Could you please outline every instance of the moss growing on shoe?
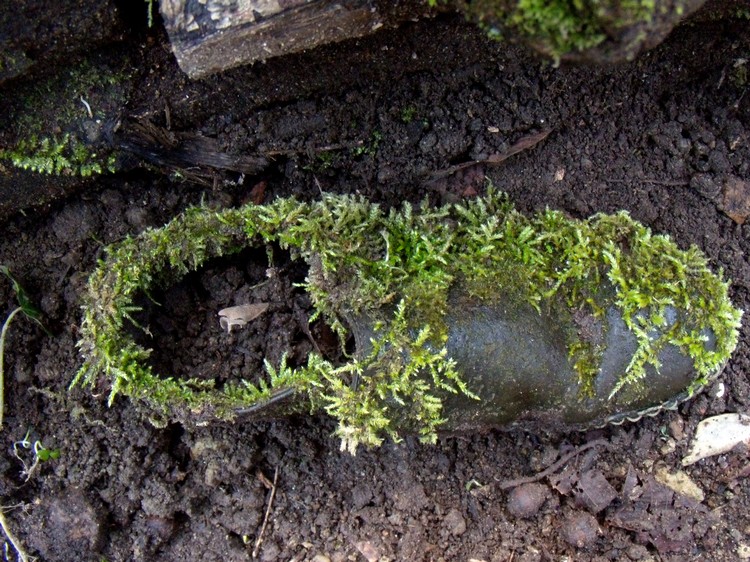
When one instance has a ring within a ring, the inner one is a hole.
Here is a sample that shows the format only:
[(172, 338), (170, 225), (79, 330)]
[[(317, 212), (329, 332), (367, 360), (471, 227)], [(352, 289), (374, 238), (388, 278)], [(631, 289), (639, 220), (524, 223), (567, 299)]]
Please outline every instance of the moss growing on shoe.
[[(85, 362), (74, 382), (92, 384), (103, 374), (111, 383), (110, 402), (120, 393), (147, 403), (154, 412), (166, 418), (231, 418), (237, 409), (259, 404), (287, 388), (309, 398), (311, 409), (324, 409), (338, 421), (342, 445), (353, 452), (359, 444), (378, 445), (386, 435), (396, 440), (404, 427), (416, 428), (424, 442), (434, 441), (442, 420), (442, 398), (447, 391), (471, 394), (472, 388), (447, 352), (449, 291), (457, 288), (474, 299), (492, 304), (506, 298), (573, 317), (578, 313), (600, 318), (608, 307), (615, 306), (638, 339), (638, 348), (615, 390), (640, 384), (649, 366), (658, 367), (659, 350), (673, 344), (693, 360), (697, 376), (689, 390), (698, 389), (727, 359), (736, 345), (740, 315), (727, 298), (727, 283), (710, 271), (699, 249), (680, 250), (668, 237), (655, 235), (623, 212), (578, 221), (551, 210), (529, 218), (515, 211), (503, 195), (493, 194), (464, 204), (414, 209), (409, 205), (387, 211), (361, 198), (329, 195), (311, 204), (283, 198), (270, 204), (218, 211), (205, 208), (192, 208), (162, 228), (148, 231), (107, 248), (107, 256), (91, 276), (83, 314), (79, 346)], [(346, 319), (365, 315), (373, 320), (372, 346), (342, 365), (334, 365), (313, 352), (303, 367), (267, 366), (267, 374), (249, 373), (246, 380), (217, 388), (209, 381), (186, 380), (154, 373), (147, 361), (151, 350), (138, 345), (125, 329), (135, 311), (134, 298), (159, 284), (170, 284), (212, 258), (270, 242), (279, 244), (310, 264), (305, 288), (312, 299), (316, 317), (322, 316), (344, 339)], [(567, 347), (584, 389), (591, 384), (598, 371), (598, 349), (571, 329)], [(670, 308), (682, 312), (679, 321), (667, 322)], [(714, 333), (716, 346), (707, 345), (706, 331)]]
[[(508, 32), (521, 38), (558, 62), (565, 55), (580, 53), (601, 45), (609, 38), (617, 38), (623, 31), (639, 24), (652, 24), (659, 12), (674, 12), (677, 19), (681, 16), (686, 2), (679, 0), (672, 2), (664, 0), (455, 0), (450, 3), (486, 29), (491, 37), (500, 38)], [(436, 0), (427, 0), (432, 7), (440, 3)], [(645, 31), (634, 42), (640, 42)]]

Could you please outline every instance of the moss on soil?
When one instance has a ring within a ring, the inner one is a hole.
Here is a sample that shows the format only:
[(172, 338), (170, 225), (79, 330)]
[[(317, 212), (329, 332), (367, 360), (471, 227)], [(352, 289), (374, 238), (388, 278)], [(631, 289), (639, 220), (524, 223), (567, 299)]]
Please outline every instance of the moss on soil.
[(41, 80), (29, 86), (9, 106), (9, 127), (3, 132), (8, 139), (6, 148), (0, 148), (0, 160), (7, 160), (16, 167), (40, 173), (88, 176), (115, 171), (116, 157), (109, 145), (107, 137), (115, 126), (117, 118), (127, 99), (128, 72), (121, 69), (114, 69), (107, 65), (86, 60), (74, 68)]
[[(543, 309), (553, 304), (600, 317), (608, 306), (617, 306), (639, 346), (616, 389), (639, 383), (649, 365), (658, 368), (659, 350), (671, 343), (692, 359), (697, 375), (689, 390), (698, 389), (727, 359), (737, 343), (740, 314), (727, 299), (727, 283), (710, 271), (705, 256), (695, 247), (682, 251), (666, 236), (656, 235), (623, 212), (579, 221), (550, 210), (530, 218), (517, 212), (503, 195), (492, 194), (463, 204), (415, 209), (408, 205), (388, 211), (359, 197), (327, 195), (312, 204), (290, 199), (220, 211), (193, 207), (162, 228), (149, 230), (107, 248), (107, 256), (90, 277), (79, 344), (85, 362), (74, 382), (94, 383), (102, 374), (111, 382), (110, 401), (121, 393), (146, 403), (162, 418), (214, 416), (229, 419), (237, 409), (264, 402), (284, 388), (308, 397), (311, 409), (324, 409), (338, 421), (342, 446), (354, 452), (359, 444), (378, 445), (386, 435), (398, 440), (400, 428), (394, 422), (394, 407), (401, 423), (418, 428), (423, 442), (433, 442), (442, 420), (441, 392), (472, 392), (445, 348), (449, 329), (445, 324), (449, 291), (457, 286), (474, 298), (491, 303), (503, 294)], [(266, 376), (250, 372), (244, 381), (217, 388), (210, 382), (159, 376), (147, 363), (150, 350), (136, 344), (126, 329), (135, 311), (134, 298), (158, 284), (169, 284), (214, 257), (274, 241), (310, 265), (305, 287), (311, 297), (317, 318), (323, 316), (344, 340), (346, 317), (367, 314), (376, 320), (372, 352), (336, 366), (313, 352), (304, 367), (268, 366)], [(571, 331), (569, 353), (584, 386), (598, 374), (597, 352)], [(668, 307), (680, 311), (680, 322), (667, 323)], [(706, 331), (715, 334), (716, 347), (706, 346)]]

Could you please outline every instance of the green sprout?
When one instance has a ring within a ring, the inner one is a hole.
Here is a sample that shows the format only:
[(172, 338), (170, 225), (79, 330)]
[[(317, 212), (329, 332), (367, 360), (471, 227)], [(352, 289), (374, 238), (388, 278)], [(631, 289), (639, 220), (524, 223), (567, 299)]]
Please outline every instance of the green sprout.
[(18, 282), (10, 273), (8, 267), (4, 265), (0, 265), (0, 272), (8, 278), (11, 282), (19, 305), (9, 314), (4, 323), (0, 332), (0, 429), (2, 429), (4, 414), (4, 348), (8, 329), (15, 316), (19, 313), (23, 313), (26, 317), (35, 322), (47, 332), (41, 321), (41, 312), (33, 305), (26, 292)]
[(149, 29), (153, 27), (154, 2), (154, 0), (144, 0), (147, 5), (147, 21), (148, 27)]
[[(33, 443), (30, 439), (31, 429), (28, 429), (23, 439), (13, 443), (13, 450), (16, 457), (23, 465), (22, 475), (26, 482), (39, 470), (40, 464), (60, 458), (61, 453), (59, 449), (47, 449), (38, 438)], [(31, 463), (27, 461), (25, 452), (30, 452), (32, 455)]]
[(410, 105), (403, 108), (400, 113), (400, 119), (403, 123), (407, 124), (411, 123), (414, 119), (416, 115), (417, 111), (416, 106)]
[(378, 149), (380, 142), (383, 138), (382, 132), (376, 130), (372, 133), (368, 142), (361, 145), (353, 149), (352, 153), (356, 156), (363, 156), (361, 155), (374, 156)]

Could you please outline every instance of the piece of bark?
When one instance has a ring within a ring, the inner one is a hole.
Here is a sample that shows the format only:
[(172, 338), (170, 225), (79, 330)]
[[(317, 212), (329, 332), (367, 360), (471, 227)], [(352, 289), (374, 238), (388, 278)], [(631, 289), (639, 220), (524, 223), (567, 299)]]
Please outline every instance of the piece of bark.
[(160, 8), (174, 53), (181, 68), (192, 78), (199, 78), (237, 66), (311, 48), (318, 45), (366, 35), (385, 25), (398, 22), (428, 11), (427, 3), (405, 2), (381, 2), (373, 0), (160, 0)]
[(201, 167), (238, 172), (245, 174), (256, 174), (268, 166), (269, 160), (262, 155), (242, 154), (232, 154), (224, 150), (217, 139), (190, 132), (169, 131), (146, 120), (135, 122), (126, 122), (117, 133), (115, 140), (116, 147), (131, 153), (154, 165), (179, 170), (194, 167)]

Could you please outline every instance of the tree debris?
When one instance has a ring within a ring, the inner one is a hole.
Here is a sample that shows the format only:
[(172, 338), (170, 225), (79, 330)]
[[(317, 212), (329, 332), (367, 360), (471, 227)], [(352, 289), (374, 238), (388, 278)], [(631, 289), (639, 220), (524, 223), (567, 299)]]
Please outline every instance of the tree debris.
[(662, 484), (682, 495), (693, 499), (698, 502), (702, 502), (705, 497), (703, 490), (682, 470), (675, 472), (670, 472), (666, 466), (660, 465), (654, 472), (655, 479)]
[(606, 508), (614, 501), (617, 496), (617, 492), (613, 486), (609, 483), (601, 471), (592, 469), (582, 473), (579, 478), (575, 490), (575, 498), (577, 503), (592, 513), (597, 513), (602, 511)]
[(721, 206), (721, 210), (736, 223), (742, 225), (750, 215), (750, 182), (746, 181), (734, 176), (730, 176), (725, 181), (723, 187), (723, 198)]

